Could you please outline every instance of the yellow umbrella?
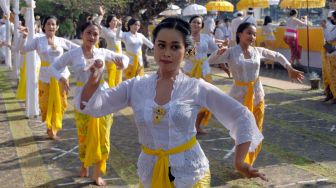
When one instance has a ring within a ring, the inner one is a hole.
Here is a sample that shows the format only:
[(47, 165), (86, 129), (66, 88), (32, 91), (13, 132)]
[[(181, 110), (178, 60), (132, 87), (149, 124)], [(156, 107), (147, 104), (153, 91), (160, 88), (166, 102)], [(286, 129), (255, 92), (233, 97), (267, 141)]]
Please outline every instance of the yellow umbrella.
[[(249, 8), (265, 8), (269, 7), (269, 0), (240, 0), (237, 4), (237, 10), (241, 10)], [(295, 0), (291, 0), (293, 1)]]
[(214, 1), (209, 1), (205, 6), (207, 9), (207, 11), (216, 11), (233, 12), (234, 10), (234, 5), (231, 3), (227, 1), (221, 0), (218, 0)]
[(280, 8), (290, 8), (294, 9), (311, 8), (320, 8), (325, 7), (325, 0), (282, 0), (280, 3)]
[[(308, 16), (309, 16), (309, 12), (308, 9), (311, 8), (321, 8), (325, 7), (325, 0), (282, 0), (279, 6), (282, 8), (301, 9), (307, 9)], [(307, 70), (309, 74), (310, 72), (310, 64), (309, 41), (309, 26), (307, 25), (307, 44), (308, 51), (307, 56), (308, 60), (307, 65)]]

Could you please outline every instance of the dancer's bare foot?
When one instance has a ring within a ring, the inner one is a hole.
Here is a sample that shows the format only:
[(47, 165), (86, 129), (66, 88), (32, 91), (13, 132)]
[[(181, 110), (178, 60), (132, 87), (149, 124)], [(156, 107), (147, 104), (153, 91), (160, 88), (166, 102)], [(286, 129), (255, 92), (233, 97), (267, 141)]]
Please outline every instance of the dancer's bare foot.
[(80, 177), (89, 177), (89, 172), (88, 168), (85, 168), (83, 164), (82, 166), (79, 173)]
[(98, 186), (106, 186), (107, 184), (105, 180), (101, 177), (98, 177), (95, 179), (94, 180)]
[(100, 172), (99, 165), (97, 164), (95, 164), (94, 167), (92, 178), (96, 183), (98, 186), (106, 186), (107, 184), (105, 180), (101, 177), (100, 176)]
[(57, 131), (56, 133), (52, 133), (54, 132), (50, 129), (47, 129), (47, 134), (50, 139), (59, 141), (60, 139), (59, 135), (58, 137), (57, 135)]

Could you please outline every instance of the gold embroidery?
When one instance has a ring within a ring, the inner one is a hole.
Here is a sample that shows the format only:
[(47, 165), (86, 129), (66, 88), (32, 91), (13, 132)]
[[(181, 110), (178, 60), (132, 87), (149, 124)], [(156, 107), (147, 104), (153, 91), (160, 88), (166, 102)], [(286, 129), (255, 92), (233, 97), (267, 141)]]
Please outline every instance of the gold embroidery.
[(157, 106), (153, 108), (153, 121), (155, 124), (159, 124), (162, 118), (164, 117), (166, 113), (165, 109), (161, 106)]

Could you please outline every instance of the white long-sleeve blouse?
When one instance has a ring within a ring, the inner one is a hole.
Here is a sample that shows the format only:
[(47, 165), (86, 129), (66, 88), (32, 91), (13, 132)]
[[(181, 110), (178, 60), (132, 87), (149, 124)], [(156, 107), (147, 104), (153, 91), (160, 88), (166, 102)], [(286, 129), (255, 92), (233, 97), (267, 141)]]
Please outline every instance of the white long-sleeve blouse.
[[(134, 54), (138, 54), (141, 51), (142, 47), (143, 44), (152, 49), (154, 45), (154, 44), (141, 33), (138, 33), (134, 34), (130, 32), (123, 32), (122, 33), (121, 28), (120, 26), (117, 30), (117, 38), (121, 39), (125, 44), (126, 50), (126, 52), (130, 52)], [(141, 54), (139, 57), (139, 65), (142, 66), (143, 66), (143, 60)], [(129, 56), (130, 60), (130, 64), (133, 64), (133, 56)]]
[[(46, 36), (40, 36), (42, 37), (37, 37), (28, 43), (27, 44), (27, 39), (21, 38), (19, 46), (20, 51), (24, 51), (26, 52), (36, 50), (40, 58), (41, 62), (47, 62), (51, 65), (56, 60), (64, 53), (64, 50), (68, 50), (79, 47), (78, 45), (66, 39), (59, 37), (55, 36), (54, 41), (55, 46), (56, 44), (56, 49), (52, 49), (52, 47), (48, 44), (48, 40)], [(39, 80), (40, 80), (46, 83), (49, 83), (50, 79), (50, 75), (48, 71), (48, 67), (42, 67), (41, 65), (39, 76)], [(70, 75), (69, 69), (65, 68), (62, 73), (63, 77), (68, 78)]]
[[(84, 83), (85, 84), (89, 78), (90, 74), (90, 71), (84, 71), (84, 69), (87, 63), (86, 59), (84, 57), (83, 51), (81, 47), (77, 48), (69, 51), (64, 54), (58, 59), (49, 67), (49, 71), (53, 77), (55, 77), (58, 81), (61, 77), (65, 76), (62, 73), (64, 69), (68, 66), (72, 68), (74, 73), (75, 79), (78, 82)], [(108, 61), (115, 60), (115, 58), (120, 58), (121, 56), (124, 66), (125, 69), (128, 65), (129, 60), (127, 56), (119, 54), (117, 54), (114, 52), (107, 49), (101, 48), (94, 48), (93, 51), (93, 59), (99, 59), (104, 61)], [(76, 89), (75, 94), (75, 98), (79, 96), (79, 92), (82, 87), (83, 86), (77, 86)], [(102, 66), (105, 66), (105, 62), (104, 65)]]
[(207, 55), (217, 50), (218, 48), (213, 38), (206, 34), (201, 33), (200, 36), (200, 41), (196, 43), (195, 49), (196, 47), (196, 52), (195, 56), (191, 57), (186, 59), (185, 62), (183, 69), (186, 72), (191, 72), (194, 66), (194, 62), (190, 61), (192, 60), (190, 59), (203, 60), (202, 69), (203, 76), (205, 76), (211, 73), (211, 70), (207, 58), (208, 60)]
[[(165, 150), (173, 148), (182, 144), (189, 140), (196, 135), (195, 124), (196, 117), (199, 110), (203, 106), (210, 110), (225, 127), (230, 130), (231, 137), (236, 141), (236, 145), (251, 141), (250, 152), (256, 148), (263, 138), (255, 123), (255, 119), (248, 109), (240, 104), (217, 88), (201, 79), (190, 78), (181, 72), (176, 77), (171, 95), (171, 100), (162, 106), (166, 112), (158, 125), (153, 122), (153, 109), (158, 106), (154, 100), (156, 93), (157, 75), (155, 74), (149, 76), (137, 77), (123, 82), (115, 88), (104, 90), (96, 90), (91, 99), (87, 103), (82, 112), (97, 117), (112, 113), (128, 106), (133, 107), (135, 123), (138, 130), (139, 142), (145, 146), (152, 149), (157, 149), (161, 148)], [(176, 187), (190, 187), (204, 176), (205, 173), (209, 171), (209, 163), (203, 151), (198, 143), (189, 150), (173, 155), (169, 155), (169, 164), (171, 168), (171, 173), (175, 178), (174, 182)], [(137, 163), (139, 176), (142, 182), (150, 182), (154, 163), (157, 161), (156, 156), (148, 155), (141, 152)], [(79, 107), (80, 99), (78, 98), (75, 104)]]
[[(248, 82), (254, 81), (257, 79), (256, 83), (254, 85), (254, 105), (256, 105), (260, 102), (264, 100), (265, 94), (261, 82), (258, 78), (260, 69), (260, 60), (263, 58), (270, 59), (279, 63), (286, 68), (286, 66), (290, 64), (286, 58), (281, 54), (277, 52), (269, 50), (265, 48), (259, 47), (249, 47), (248, 51), (252, 57), (249, 59), (245, 59), (242, 49), (240, 44), (228, 49), (228, 50), (218, 57), (217, 52), (215, 52), (209, 57), (211, 62), (215, 64), (226, 63), (228, 63), (232, 76), (235, 81)], [(231, 96), (243, 104), (244, 100), (247, 90), (247, 86), (238, 86), (233, 84), (229, 93), (230, 97)]]
[[(115, 32), (108, 27), (102, 26), (101, 27), (101, 37), (105, 39), (107, 43), (107, 48), (115, 52), (116, 52), (116, 45), (119, 45), (121, 48), (121, 42), (120, 38), (117, 37), (117, 32)], [(101, 24), (103, 17), (104, 16), (98, 16), (94, 21), (99, 25)], [(123, 51), (119, 52), (122, 53), (122, 52)]]

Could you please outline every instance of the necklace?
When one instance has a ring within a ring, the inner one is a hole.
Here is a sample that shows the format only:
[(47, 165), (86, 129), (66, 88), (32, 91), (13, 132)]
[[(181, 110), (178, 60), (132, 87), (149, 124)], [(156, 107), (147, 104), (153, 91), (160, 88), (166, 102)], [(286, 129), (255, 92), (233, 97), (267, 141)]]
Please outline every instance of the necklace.
[(166, 112), (166, 110), (161, 106), (159, 105), (153, 108), (153, 121), (155, 124), (159, 124), (164, 116), (165, 116)]

